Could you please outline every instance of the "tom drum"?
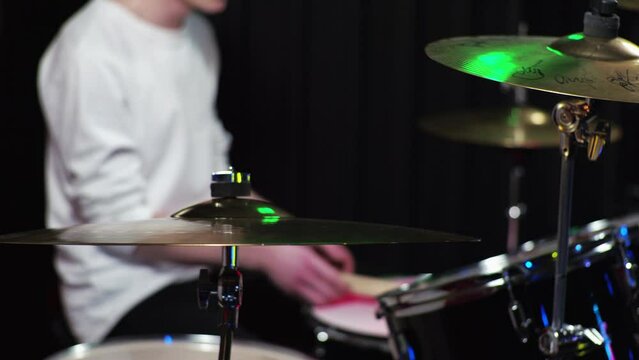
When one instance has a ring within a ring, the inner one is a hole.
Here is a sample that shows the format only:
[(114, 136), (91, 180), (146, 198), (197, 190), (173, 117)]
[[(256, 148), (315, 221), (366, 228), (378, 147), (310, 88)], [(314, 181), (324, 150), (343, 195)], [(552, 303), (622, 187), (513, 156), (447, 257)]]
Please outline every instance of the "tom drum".
[[(494, 357), (500, 358), (533, 359), (545, 358), (538, 347), (539, 337), (552, 320), (555, 260), (557, 244), (554, 238), (524, 243), (517, 254), (495, 256), (471, 265), (433, 276), (422, 276), (405, 287), (387, 292), (378, 298), (383, 313), (391, 330), (391, 346), (395, 359), (464, 359)], [(637, 336), (637, 267), (635, 259), (639, 229), (639, 215), (631, 215), (620, 219), (592, 222), (570, 236), (565, 323), (595, 330), (591, 334), (599, 333), (599, 345), (587, 346), (588, 342), (576, 347), (569, 356), (597, 359), (636, 359), (638, 355)]]

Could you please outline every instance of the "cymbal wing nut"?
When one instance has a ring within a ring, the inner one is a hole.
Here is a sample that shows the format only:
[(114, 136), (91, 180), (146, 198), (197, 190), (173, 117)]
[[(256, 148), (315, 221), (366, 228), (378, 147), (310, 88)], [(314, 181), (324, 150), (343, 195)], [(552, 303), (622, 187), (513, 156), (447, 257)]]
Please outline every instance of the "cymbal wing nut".
[(582, 119), (588, 115), (590, 107), (585, 100), (573, 100), (569, 101), (561, 101), (553, 108), (552, 115), (553, 120), (558, 127), (559, 130), (564, 133), (573, 133), (577, 131), (579, 127), (580, 121)]
[(211, 281), (208, 269), (201, 269), (199, 275), (197, 286), (197, 295), (198, 307), (203, 310), (207, 310), (211, 299), (215, 294), (215, 287), (212, 281)]

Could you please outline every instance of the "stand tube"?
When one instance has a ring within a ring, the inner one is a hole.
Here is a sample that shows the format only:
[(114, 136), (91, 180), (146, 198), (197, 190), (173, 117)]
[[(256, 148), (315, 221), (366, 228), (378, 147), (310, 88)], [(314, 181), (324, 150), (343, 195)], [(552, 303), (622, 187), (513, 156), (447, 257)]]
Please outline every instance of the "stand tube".
[[(569, 255), (569, 235), (574, 173), (574, 165), (575, 161), (573, 153), (573, 143), (571, 135), (565, 133), (561, 133), (561, 167), (558, 212), (558, 253), (555, 271), (555, 279), (552, 322), (551, 327), (554, 332), (558, 332), (564, 325), (565, 309), (565, 303), (567, 283), (567, 271)], [(551, 353), (556, 353), (558, 344), (553, 342), (550, 349)]]
[(508, 225), (507, 230), (507, 241), (506, 250), (509, 255), (513, 255), (517, 253), (519, 245), (519, 226), (521, 217), (525, 211), (525, 207), (519, 200), (521, 179), (524, 173), (524, 168), (520, 165), (516, 165), (511, 169), (509, 177), (509, 206), (507, 210)]
[(231, 348), (234, 332), (233, 330), (229, 329), (225, 329), (222, 334), (219, 347), (219, 351), (218, 360), (229, 360), (231, 357)]
[(238, 326), (239, 314), (239, 310), (242, 300), (242, 275), (237, 266), (237, 246), (224, 246), (222, 253), (222, 263), (223, 265), (218, 278), (218, 288), (217, 292), (218, 298), (218, 303), (221, 308), (220, 320), (221, 332), (221, 339), (219, 349), (218, 360), (230, 360), (231, 356), (231, 349), (234, 333)]

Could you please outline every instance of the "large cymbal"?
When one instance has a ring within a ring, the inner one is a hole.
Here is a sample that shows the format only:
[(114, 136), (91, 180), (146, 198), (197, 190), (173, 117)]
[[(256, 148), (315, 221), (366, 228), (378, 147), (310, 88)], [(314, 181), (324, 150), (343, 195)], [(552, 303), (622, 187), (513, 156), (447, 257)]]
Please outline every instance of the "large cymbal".
[[(450, 140), (459, 142), (516, 149), (533, 149), (553, 147), (559, 147), (560, 133), (547, 111), (532, 107), (502, 107), (468, 111), (459, 111), (422, 118), (419, 123), (420, 128), (425, 132)], [(614, 142), (620, 140), (622, 134), (621, 129), (617, 126), (612, 126), (611, 141)]]
[(457, 70), (491, 80), (543, 91), (581, 97), (635, 103), (639, 102), (639, 47), (623, 38), (606, 39), (584, 36), (581, 32), (560, 38), (527, 36), (493, 36), (459, 37), (440, 40), (427, 45), (425, 51), (428, 56), (438, 62)]
[(479, 241), (472, 237), (400, 226), (342, 221), (296, 218), (268, 203), (254, 200), (228, 198), (230, 199), (216, 199), (181, 210), (172, 217), (146, 220), (105, 224), (86, 224), (60, 229), (45, 229), (5, 235), (0, 236), (0, 243), (13, 244), (71, 245), (203, 245), (218, 246), (241, 245), (280, 245), (367, 244), (451, 242)]

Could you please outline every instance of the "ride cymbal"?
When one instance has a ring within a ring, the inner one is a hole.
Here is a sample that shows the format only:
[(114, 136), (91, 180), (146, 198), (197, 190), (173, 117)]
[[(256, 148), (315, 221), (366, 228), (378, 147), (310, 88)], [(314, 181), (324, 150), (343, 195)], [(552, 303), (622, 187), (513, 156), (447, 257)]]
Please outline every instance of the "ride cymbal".
[(202, 245), (217, 246), (262, 245), (376, 244), (405, 243), (454, 242), (479, 241), (475, 238), (454, 234), (400, 226), (342, 221), (296, 218), (266, 202), (241, 198), (224, 198), (208, 201), (179, 211), (170, 218), (165, 218), (105, 224), (84, 224), (61, 229), (45, 229), (5, 235), (0, 236), (0, 243), (13, 244), (72, 245)]
[[(454, 141), (479, 145), (494, 146), (515, 149), (533, 149), (553, 147), (558, 147), (560, 140), (559, 132), (548, 112), (532, 107), (505, 107), (466, 111), (459, 111), (421, 118), (419, 125), (420, 129), (427, 133)], [(613, 125), (610, 142), (618, 141), (622, 135), (621, 129)]]
[(459, 71), (500, 82), (548, 92), (597, 99), (635, 103), (639, 102), (639, 47), (620, 37), (609, 39), (585, 36), (581, 32), (563, 37), (492, 36), (460, 37), (445, 39), (428, 44), (425, 49), (427, 56), (440, 63)]

